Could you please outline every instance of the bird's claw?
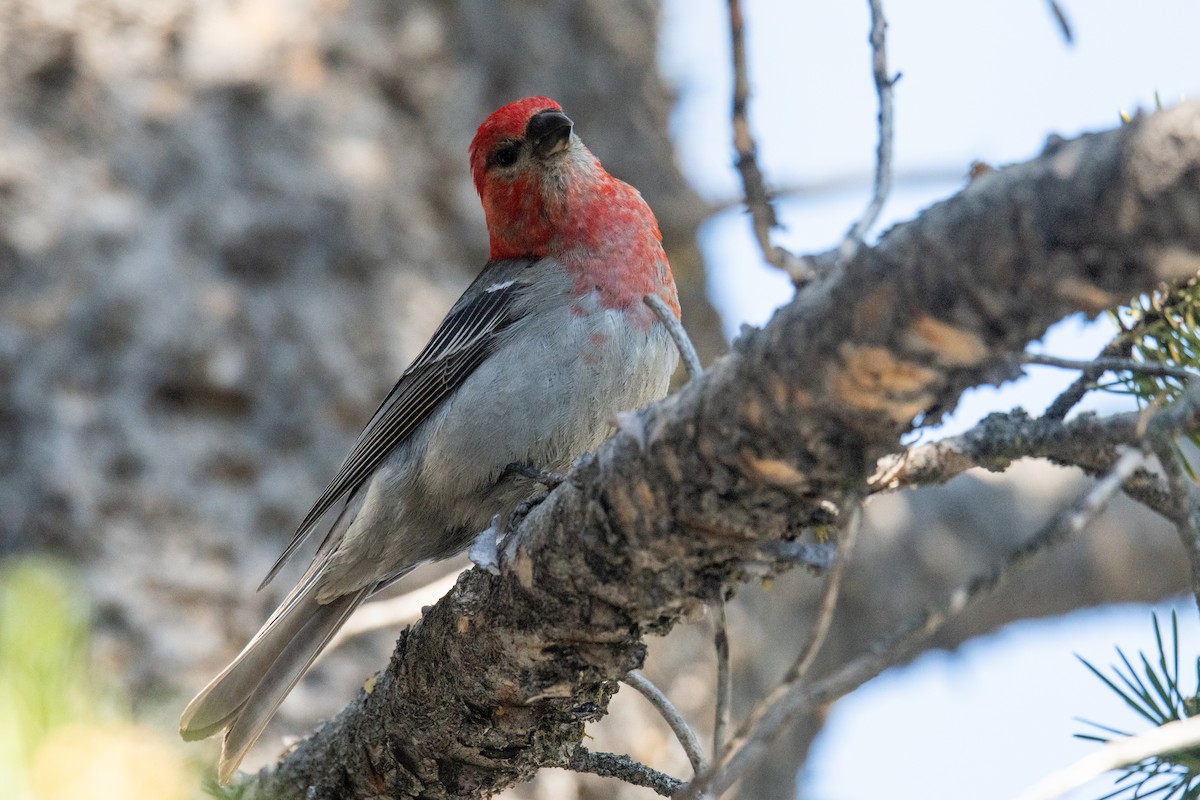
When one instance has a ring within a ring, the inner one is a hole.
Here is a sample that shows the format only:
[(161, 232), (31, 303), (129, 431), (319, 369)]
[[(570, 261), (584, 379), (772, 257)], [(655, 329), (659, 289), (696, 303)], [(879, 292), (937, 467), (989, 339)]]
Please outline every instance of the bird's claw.
[(514, 462), (507, 465), (501, 473), (502, 478), (510, 475), (528, 478), (546, 487), (547, 491), (552, 491), (566, 480), (566, 476), (559, 473), (543, 470), (525, 462)]

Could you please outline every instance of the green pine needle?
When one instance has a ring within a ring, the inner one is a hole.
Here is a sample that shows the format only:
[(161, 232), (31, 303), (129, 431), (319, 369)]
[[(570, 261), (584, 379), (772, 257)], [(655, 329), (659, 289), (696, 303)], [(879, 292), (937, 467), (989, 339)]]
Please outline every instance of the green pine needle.
[[(1078, 655), (1081, 663), (1115, 693), (1137, 714), (1157, 726), (1190, 717), (1200, 710), (1200, 659), (1197, 659), (1197, 690), (1185, 696), (1180, 686), (1178, 618), (1173, 610), (1171, 617), (1170, 641), (1167, 647), (1157, 615), (1153, 615), (1153, 621), (1157, 658), (1153, 660), (1138, 652), (1139, 671), (1120, 648), (1115, 648), (1121, 663), (1110, 667), (1112, 678)], [(1121, 770), (1115, 781), (1115, 789), (1097, 800), (1143, 800), (1148, 797), (1166, 800), (1200, 800), (1200, 747), (1149, 758)], [(1103, 744), (1133, 734), (1116, 728), (1080, 719), (1100, 733), (1077, 733), (1076, 738)]]
[[(1119, 309), (1111, 316), (1121, 330), (1116, 340), (1128, 349), (1129, 357), (1136, 361), (1161, 363), (1184, 368), (1200, 367), (1200, 282), (1194, 278), (1180, 286), (1166, 287), (1134, 299), (1128, 306)], [(1184, 381), (1174, 376), (1152, 375), (1131, 370), (1111, 373), (1111, 378), (1096, 384), (1095, 388), (1109, 393), (1134, 396), (1142, 407), (1152, 404), (1166, 404), (1178, 398), (1185, 389)], [(1173, 447), (1184, 470), (1193, 481), (1200, 481), (1195, 467), (1176, 443)], [(1200, 448), (1200, 434), (1191, 434), (1187, 438)]]

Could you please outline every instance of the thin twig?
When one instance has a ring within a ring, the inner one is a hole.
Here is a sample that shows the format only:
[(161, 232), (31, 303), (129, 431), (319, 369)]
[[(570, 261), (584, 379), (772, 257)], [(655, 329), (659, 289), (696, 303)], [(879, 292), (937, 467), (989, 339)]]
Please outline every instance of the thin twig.
[(733, 83), (732, 114), (733, 142), (737, 157), (736, 166), (740, 174), (745, 194), (745, 202), (751, 217), (753, 233), (766, 261), (789, 274), (797, 282), (813, 277), (802, 261), (789, 251), (771, 243), (771, 230), (778, 225), (778, 219), (757, 160), (757, 146), (749, 124), (747, 111), (750, 92), (745, 43), (744, 20), (740, 0), (728, 0), (732, 54)]
[[(1021, 458), (1044, 458), (1057, 465), (1077, 467), (1094, 478), (1106, 475), (1118, 459), (1121, 445), (1141, 446), (1144, 440), (1143, 422), (1141, 413), (1129, 412), (1098, 418), (1093, 415), (1081, 415), (1068, 422), (1044, 417), (1034, 419), (1018, 408), (1012, 412), (990, 414), (963, 434), (916, 446), (900, 454), (890, 454), (878, 460), (875, 473), (867, 482), (871, 494), (899, 489), (943, 484), (974, 467), (1001, 473)], [(1129, 497), (1171, 521), (1175, 519), (1176, 509), (1171, 490), (1158, 475), (1144, 469), (1135, 472), (1121, 488)]]
[(648, 788), (665, 797), (670, 797), (684, 785), (682, 781), (638, 762), (628, 756), (604, 752), (593, 752), (579, 746), (574, 751), (565, 767), (574, 771), (615, 778), (629, 784)]
[(1088, 372), (1097, 376), (1106, 372), (1133, 372), (1162, 377), (1171, 377), (1183, 380), (1187, 380), (1198, 376), (1194, 370), (1153, 361), (1140, 361), (1129, 358), (1103, 357), (1091, 360), (1076, 360), (1056, 357), (1048, 355), (1025, 353), (1020, 358), (1022, 363), (1030, 365), (1041, 365)]
[(875, 644), (867, 653), (852, 661), (824, 680), (811, 684), (781, 683), (758, 703), (719, 758), (676, 796), (676, 800), (696, 800), (700, 797), (720, 797), (759, 756), (784, 727), (802, 713), (827, 705), (903, 659), (919, 644), (980, 595), (995, 588), (1016, 567), (1080, 530), (1096, 517), (1128, 477), (1145, 462), (1143, 452), (1131, 448), (1125, 451), (1111, 472), (1009, 555), (1005, 561), (990, 571), (955, 589), (939, 604), (930, 608)]
[(1048, 0), (1048, 5), (1052, 15), (1054, 18), (1065, 41), (1068, 45), (1073, 44), (1074, 40), (1073, 33), (1070, 23), (1059, 3), (1055, 0)]
[[(1096, 360), (1111, 358), (1130, 358), (1135, 345), (1149, 328), (1164, 320), (1165, 314), (1160, 304), (1156, 301), (1144, 307), (1140, 307), (1136, 318), (1126, 327), (1125, 322), (1118, 316), (1115, 321), (1121, 328), (1120, 332), (1108, 343)], [(1092, 388), (1095, 382), (1103, 373), (1104, 369), (1090, 368), (1084, 370), (1082, 375), (1049, 406), (1043, 416), (1061, 420)]]
[[(1049, 405), (1043, 414), (1047, 419), (1062, 420), (1083, 398), (1105, 371), (1093, 365), (1083, 370), (1080, 376)], [(1132, 351), (1132, 338), (1119, 333), (1104, 348), (1096, 360), (1111, 358), (1128, 358)]]
[(770, 232), (779, 223), (765, 186), (765, 180), (757, 162), (757, 146), (749, 124), (747, 111), (750, 92), (745, 44), (744, 21), (740, 0), (729, 0), (728, 5), (729, 12), (734, 84), (732, 104), (732, 122), (735, 150), (738, 157), (736, 164), (741, 176), (745, 192), (745, 200), (752, 218), (753, 230), (761, 250), (768, 261), (774, 263)]
[(656, 294), (647, 294), (644, 298), (644, 303), (654, 311), (662, 323), (667, 329), (677, 349), (687, 372), (689, 381), (699, 377), (704, 371), (694, 346), (681, 322), (666, 304), (664, 300)]
[(1181, 467), (1172, 440), (1156, 441), (1154, 449), (1170, 488), (1176, 511), (1171, 517), (1189, 560), (1193, 593), (1198, 608), (1200, 608), (1200, 521), (1196, 518), (1200, 510), (1196, 496), (1196, 488), (1185, 476)]
[(1191, 376), (1195, 378), (1186, 382), (1183, 394), (1165, 407), (1158, 410), (1146, 424), (1146, 436), (1152, 441), (1169, 439), (1187, 432), (1195, 432), (1200, 429), (1200, 376)]
[(1019, 796), (1018, 800), (1054, 800), (1071, 790), (1082, 786), (1107, 772), (1135, 764), (1153, 757), (1196, 747), (1200, 742), (1200, 718), (1191, 718), (1174, 721), (1129, 738), (1113, 741), (1062, 770), (1046, 777)]
[[(851, 502), (852, 510), (841, 529), (838, 544), (838, 556), (828, 575), (812, 630), (799, 655), (772, 694), (777, 695), (793, 691), (802, 684), (821, 649), (831, 627), (839, 596), (841, 583), (861, 526), (861, 504), (857, 497)], [(757, 727), (748, 726), (757, 713), (765, 720), (769, 716), (770, 708), (764, 708), (765, 699), (757, 707), (725, 749), (715, 751), (714, 761), (723, 760), (731, 754), (753, 748), (756, 752), (778, 733), (767, 724)], [(761, 734), (767, 737), (756, 743), (750, 741)], [(730, 785), (738, 778), (736, 774), (730, 779)], [(730, 769), (741, 770), (731, 762)], [(720, 789), (717, 795), (724, 791)]]
[(1169, 406), (1159, 411), (1146, 425), (1147, 438), (1158, 458), (1172, 495), (1174, 514), (1169, 516), (1175, 524), (1191, 567), (1192, 588), (1198, 607), (1200, 607), (1200, 499), (1195, 484), (1184, 475), (1174, 440), (1185, 430), (1192, 429), (1200, 412), (1200, 379), (1193, 379), (1186, 384), (1184, 393)]
[(861, 526), (861, 502), (855, 502), (846, 523), (841, 530), (838, 543), (838, 555), (832, 570), (828, 574), (813, 628), (805, 645), (800, 654), (784, 678), (784, 682), (797, 683), (804, 679), (820, 651), (831, 627), (840, 593), (840, 586)]
[(731, 691), (730, 653), (727, 626), (726, 604), (728, 600), (724, 592), (714, 605), (714, 644), (716, 656), (716, 700), (715, 707), (712, 752), (715, 758), (721, 751), (724, 745), (725, 735), (730, 723)]
[(886, 32), (887, 23), (883, 13), (882, 0), (868, 0), (872, 20), (869, 38), (872, 53), (873, 75), (878, 101), (878, 138), (875, 171), (872, 196), (864, 212), (847, 233), (839, 249), (839, 256), (843, 261), (852, 258), (862, 244), (867, 233), (877, 220), (892, 186), (893, 176), (894, 120), (894, 85), (899, 76), (890, 76), (887, 65)]
[(698, 774), (706, 768), (707, 763), (698, 737), (664, 693), (638, 671), (631, 671), (622, 679), (625, 683), (639, 692), (654, 706), (670, 727), (682, 746), (692, 766), (694, 773)]

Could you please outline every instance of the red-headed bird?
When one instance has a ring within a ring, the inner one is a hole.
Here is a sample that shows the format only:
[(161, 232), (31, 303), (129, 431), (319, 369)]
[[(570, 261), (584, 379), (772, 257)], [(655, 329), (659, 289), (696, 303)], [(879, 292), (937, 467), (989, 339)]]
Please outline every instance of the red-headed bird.
[(226, 730), (218, 775), (225, 784), (287, 694), (348, 617), (367, 597), (427, 561), (447, 558), (463, 550), (497, 513), (504, 519), (532, 490), (532, 481), (507, 467), (518, 464), (549, 472), (563, 471), (607, 436), (611, 416), (664, 396), (679, 356), (666, 329), (642, 298), (655, 293), (679, 317), (677, 294), (655, 217), (636, 189), (610, 175), (573, 132), (573, 124), (554, 100), (533, 96), (499, 108), (481, 125), (469, 148), (472, 177), (483, 204), (490, 241), (490, 259), (368, 422), (332, 482), (312, 507), (263, 584), (269, 581), (331, 508), (342, 506), (302, 578), (233, 662), (191, 701), (181, 717), (181, 736), (192, 741)]

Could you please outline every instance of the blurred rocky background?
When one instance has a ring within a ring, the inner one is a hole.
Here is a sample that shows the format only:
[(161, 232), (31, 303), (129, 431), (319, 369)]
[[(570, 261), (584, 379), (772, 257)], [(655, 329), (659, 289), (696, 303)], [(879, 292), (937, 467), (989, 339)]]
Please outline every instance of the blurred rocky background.
[[(111, 719), (137, 720), (156, 763), (181, 756), (211, 765), (215, 746), (175, 747), (173, 732), (181, 705), (243, 645), (289, 586), (288, 575), (261, 593), (254, 589), (382, 396), (487, 256), (483, 219), (467, 172), (466, 145), (488, 110), (535, 92), (558, 98), (608, 170), (638, 186), (658, 215), (681, 291), (685, 321), (707, 363), (726, 346), (707, 298), (695, 232), (708, 211), (680, 176), (666, 129), (673, 97), (656, 72), (657, 7), (648, 0), (471, 1), (295, 0), (0, 0), (0, 568), (0, 661), (10, 682), (0, 682), (0, 712), (29, 689), (18, 682), (29, 651), (57, 647), (66, 654), (45, 704), (93, 684), (106, 699), (63, 705), (61, 716), (104, 720), (108, 746), (119, 739)], [(1036, 464), (1009, 478), (967, 476), (946, 488), (877, 502), (828, 656), (845, 657), (939, 590), (986, 564), (1081, 487), (1079, 477)], [(1043, 576), (995, 597), (940, 642), (947, 647), (1013, 618), (1117, 599), (1157, 598), (1183, 582), (1182, 571), (1161, 568), (1174, 541), (1155, 519), (1123, 506), (1100, 531), (1038, 566), (1060, 577), (1048, 588)], [(782, 673), (802, 643), (819, 583), (799, 571), (765, 587), (747, 587), (731, 607), (739, 712)], [(395, 630), (354, 639), (323, 660), (291, 697), (247, 766), (257, 766), (342, 706), (386, 659)], [(711, 632), (698, 623), (652, 644), (650, 672), (702, 729), (711, 723)], [(631, 754), (684, 777), (687, 763), (664, 725), (626, 688), (588, 746)], [(0, 725), (3, 770), (24, 771), (18, 789), (39, 797), (74, 797), (28, 764), (87, 764), (77, 753), (96, 744), (85, 729), (57, 739), (43, 714), (36, 735)], [(810, 719), (741, 790), (746, 798), (791, 798), (795, 771), (820, 722)], [(512, 798), (646, 798), (648, 791), (547, 770)], [(167, 782), (153, 774), (146, 797), (165, 797)], [(923, 574), (919, 586), (890, 582), (890, 574)], [(60, 622), (62, 646), (37, 637)], [(195, 796), (197, 779), (168, 795)], [(44, 684), (52, 673), (39, 666), (28, 674)], [(1130, 559), (1158, 568), (1127, 570)]]

